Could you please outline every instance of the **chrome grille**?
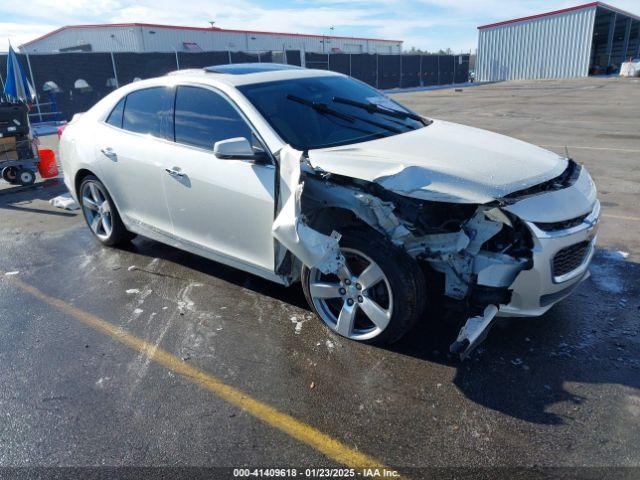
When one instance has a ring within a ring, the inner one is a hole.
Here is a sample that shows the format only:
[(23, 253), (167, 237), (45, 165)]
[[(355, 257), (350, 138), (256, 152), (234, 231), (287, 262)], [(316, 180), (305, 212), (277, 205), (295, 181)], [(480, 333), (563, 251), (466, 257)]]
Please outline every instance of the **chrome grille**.
[(544, 223), (540, 222), (536, 222), (535, 225), (542, 230), (549, 232), (564, 230), (580, 225), (589, 214), (584, 215), (580, 216), (573, 219), (563, 221), (555, 222)]
[(558, 277), (569, 273), (581, 266), (589, 252), (590, 245), (590, 241), (585, 241), (564, 248), (557, 252), (553, 259), (553, 276)]

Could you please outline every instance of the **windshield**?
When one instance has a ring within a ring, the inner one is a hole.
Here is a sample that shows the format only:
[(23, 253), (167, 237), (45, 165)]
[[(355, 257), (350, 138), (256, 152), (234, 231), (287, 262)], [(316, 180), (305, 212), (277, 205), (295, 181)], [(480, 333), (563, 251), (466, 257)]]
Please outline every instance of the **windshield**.
[[(265, 83), (245, 85), (238, 88), (260, 112), (282, 138), (289, 144), (300, 151), (356, 143), (398, 134), (424, 127), (425, 123), (418, 120), (416, 115), (371, 87), (348, 77), (329, 76), (325, 77), (301, 78)], [(394, 114), (394, 112), (402, 112), (408, 116)]]

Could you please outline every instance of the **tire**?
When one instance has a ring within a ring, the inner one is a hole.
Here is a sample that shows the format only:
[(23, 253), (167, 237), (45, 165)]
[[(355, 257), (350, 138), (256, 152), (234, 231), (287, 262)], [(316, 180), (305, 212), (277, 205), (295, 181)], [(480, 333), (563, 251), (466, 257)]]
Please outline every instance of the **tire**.
[(11, 184), (16, 184), (17, 182), (17, 171), (18, 171), (17, 167), (5, 167), (2, 171), (2, 178), (6, 181)]
[(96, 238), (103, 244), (109, 246), (118, 246), (128, 243), (135, 235), (129, 232), (124, 225), (113, 201), (106, 188), (98, 178), (92, 175), (88, 175), (82, 181), (78, 190), (78, 199), (85, 221)]
[(16, 182), (23, 186), (29, 186), (34, 184), (36, 179), (34, 171), (24, 168), (20, 168), (17, 172), (16, 178)]
[[(303, 266), (301, 276), (304, 294), (314, 313), (335, 333), (347, 338), (369, 344), (381, 346), (392, 344), (400, 339), (409, 331), (424, 312), (426, 300), (426, 284), (424, 276), (416, 261), (377, 232), (371, 229), (358, 227), (343, 230), (339, 246), (346, 260), (349, 273), (342, 272), (338, 275), (324, 275), (316, 269)], [(383, 279), (375, 281), (381, 271)], [(343, 326), (350, 324), (351, 328)], [(374, 264), (380, 269), (375, 269)]]

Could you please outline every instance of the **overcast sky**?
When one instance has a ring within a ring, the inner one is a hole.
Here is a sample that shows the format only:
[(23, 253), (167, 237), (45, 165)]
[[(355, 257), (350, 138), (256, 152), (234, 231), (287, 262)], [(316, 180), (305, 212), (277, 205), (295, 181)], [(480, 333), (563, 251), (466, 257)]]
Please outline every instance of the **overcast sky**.
[[(413, 46), (430, 50), (452, 48), (455, 52), (475, 50), (477, 41), (477, 26), (488, 23), (586, 3), (585, 0), (566, 1), (558, 0), (424, 0), (411, 1), (399, 0), (190, 0), (64, 0), (56, 2), (49, 0), (1, 0), (0, 5), (0, 51), (7, 51), (6, 37), (16, 46), (65, 25), (95, 23), (134, 22), (171, 24), (193, 26), (208, 26), (207, 20), (215, 20), (218, 27), (303, 33), (328, 34), (332, 24), (336, 35), (376, 37), (403, 40), (406, 50)], [(640, 0), (610, 0), (614, 6), (640, 14)]]

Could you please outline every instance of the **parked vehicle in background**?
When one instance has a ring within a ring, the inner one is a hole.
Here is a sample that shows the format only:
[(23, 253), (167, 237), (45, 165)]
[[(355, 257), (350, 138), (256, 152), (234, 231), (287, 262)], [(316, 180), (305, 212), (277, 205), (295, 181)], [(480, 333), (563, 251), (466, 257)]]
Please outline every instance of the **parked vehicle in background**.
[(450, 348), (464, 357), (482, 339), (495, 316), (538, 316), (569, 294), (586, 277), (594, 250), (600, 208), (593, 181), (584, 167), (567, 158), (520, 141), (486, 131), (422, 117), (365, 84), (339, 73), (269, 64), (244, 64), (185, 71), (128, 85), (109, 95), (65, 128), (59, 148), (67, 186), (77, 200), (95, 237), (105, 245), (117, 245), (139, 234), (286, 285), (300, 281), (312, 309), (331, 330), (349, 339), (382, 345), (398, 340), (420, 319), (433, 312), (433, 294), (445, 295), (468, 313), (468, 319)]

